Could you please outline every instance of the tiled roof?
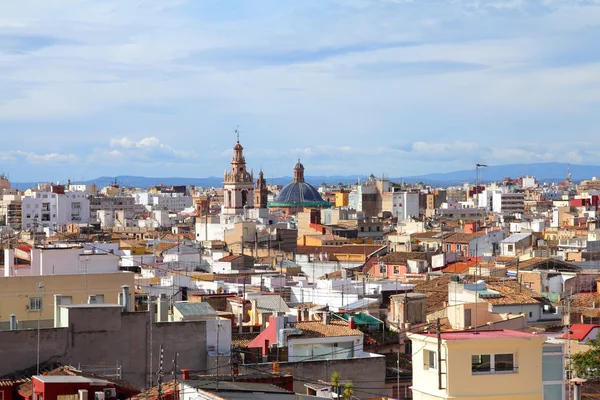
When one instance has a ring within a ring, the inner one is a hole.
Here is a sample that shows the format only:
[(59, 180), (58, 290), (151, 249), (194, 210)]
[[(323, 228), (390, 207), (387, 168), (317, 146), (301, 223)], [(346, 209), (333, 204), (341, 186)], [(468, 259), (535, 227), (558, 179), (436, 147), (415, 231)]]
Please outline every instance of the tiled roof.
[(468, 243), (473, 240), (482, 235), (486, 233), (485, 232), (481, 232), (477, 234), (473, 233), (454, 233), (450, 235), (444, 239), (444, 242), (449, 243)]
[(295, 327), (303, 331), (302, 335), (295, 335), (290, 337), (290, 339), (309, 338), (339, 337), (350, 336), (363, 336), (363, 334), (360, 330), (349, 328), (347, 323), (340, 321), (335, 321), (333, 320), (327, 325), (322, 322), (317, 321), (301, 322), (296, 322)]
[(503, 281), (489, 282), (486, 281), (486, 288), (499, 292), (501, 296), (499, 297), (494, 297), (486, 298), (485, 301), (493, 305), (513, 305), (536, 304), (540, 304), (541, 295), (513, 280), (509, 281), (507, 280)]
[[(555, 269), (562, 270), (560, 269), (577, 271), (581, 269), (581, 268), (573, 264), (554, 258), (535, 257), (528, 260), (518, 262), (519, 270), (545, 269)], [(511, 267), (515, 268), (516, 264)]]
[(22, 384), (28, 381), (26, 380), (28, 379), (21, 378), (23, 379), (16, 379), (18, 380), (10, 379), (0, 379), (0, 387), (11, 387)]
[[(154, 387), (135, 396), (131, 397), (131, 400), (150, 400), (158, 398), (158, 386), (154, 386)], [(161, 387), (163, 395), (169, 394), (174, 392), (175, 382), (172, 380), (162, 384)]]
[[(470, 267), (474, 267), (478, 264), (476, 259), (470, 257), (469, 259), (452, 263), (447, 265), (446, 267), (442, 269), (442, 273), (455, 273), (460, 274), (467, 273)], [(480, 260), (479, 265), (482, 264)]]
[(270, 294), (250, 298), (251, 300), (256, 301), (257, 310), (261, 313), (269, 313), (282, 312), (286, 313), (290, 311), (290, 309), (282, 297), (276, 294)]
[(247, 347), (249, 343), (253, 341), (253, 340), (261, 333), (258, 332), (254, 333), (241, 333), (243, 334), (236, 333), (232, 333), (232, 339), (231, 341), (232, 345), (238, 345), (241, 347)]
[[(127, 390), (138, 393), (139, 389), (128, 382), (119, 379), (109, 378), (102, 376), (88, 373), (76, 370), (74, 368), (67, 366), (63, 366), (50, 371), (44, 373), (45, 376), (78, 376), (92, 378), (100, 378), (110, 382)], [(31, 380), (27, 380), (27, 381), (19, 386), (18, 392), (31, 398), (32, 392), (32, 386), (33, 384)]]
[(189, 316), (206, 316), (215, 317), (218, 315), (208, 302), (175, 302), (174, 306), (184, 317)]
[(426, 303), (427, 313), (431, 313), (445, 309), (448, 299), (448, 285), (451, 276), (447, 274), (440, 277), (426, 281), (421, 282), (415, 285), (412, 292), (427, 294)]
[(379, 261), (386, 263), (404, 263), (409, 260), (426, 260), (428, 253), (422, 252), (393, 252), (381, 257), (380, 257)]
[(226, 256), (218, 260), (220, 262), (230, 262), (238, 259), (242, 257), (242, 255), (228, 255), (230, 256)]
[(416, 233), (410, 235), (412, 239), (419, 240), (441, 240), (443, 234), (445, 238), (446, 237), (452, 234), (452, 233), (437, 231), (430, 231), (426, 232)]

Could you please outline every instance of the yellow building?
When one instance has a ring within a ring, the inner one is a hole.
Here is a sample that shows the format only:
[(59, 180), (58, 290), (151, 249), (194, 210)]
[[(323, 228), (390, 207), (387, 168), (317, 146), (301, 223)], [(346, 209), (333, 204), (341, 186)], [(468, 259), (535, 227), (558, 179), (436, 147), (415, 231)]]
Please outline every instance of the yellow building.
[(341, 191), (343, 192), (335, 192), (335, 207), (347, 207), (349, 204), (349, 193), (347, 192)]
[(52, 320), (54, 316), (54, 295), (58, 294), (62, 296), (61, 304), (80, 304), (87, 303), (90, 296), (95, 296), (96, 303), (106, 303), (117, 304), (119, 294), (122, 290), (123, 285), (129, 285), (131, 295), (130, 304), (134, 304), (133, 300), (134, 286), (134, 273), (123, 272), (115, 273), (58, 275), (0, 277), (0, 321), (8, 321), (11, 314), (15, 314), (18, 323), (30, 321), (45, 320)]
[[(542, 348), (547, 338), (529, 333), (507, 330), (473, 332), (467, 331), (442, 332), (440, 345), (435, 333), (425, 334), (407, 334), (412, 342), (413, 356), (413, 399), (458, 399), (481, 400), (485, 399), (542, 400), (544, 396), (544, 383), (542, 377), (542, 367), (543, 361)], [(559, 375), (564, 370), (559, 362), (558, 367)]]

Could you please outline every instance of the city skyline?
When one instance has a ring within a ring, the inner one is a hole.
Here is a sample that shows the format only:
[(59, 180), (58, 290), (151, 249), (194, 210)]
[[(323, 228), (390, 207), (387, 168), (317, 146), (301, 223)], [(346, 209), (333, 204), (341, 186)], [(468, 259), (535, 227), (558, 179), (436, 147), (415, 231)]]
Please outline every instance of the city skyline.
[(556, 0), (536, 2), (512, 0), (480, 3), (469, 1), (415, 3), (408, 1), (307, 1), (300, 5), (268, 1), (228, 2), (153, 1), (137, 2), (52, 0), (42, 4), (25, 2), (4, 4), (0, 24), (0, 129), (2, 133), (0, 168), (16, 181), (48, 180), (70, 176), (75, 180), (115, 175), (204, 177), (220, 176), (229, 163), (236, 138), (234, 128), (239, 124), (248, 164), (257, 171), (261, 166), (268, 176), (289, 176), (296, 158), (302, 158), (307, 175), (347, 175), (385, 172), (392, 177), (467, 169), (479, 162), (490, 165), (557, 161), (592, 165), (600, 154), (597, 107), (599, 102), (600, 64), (592, 49), (600, 32), (600, 7), (592, 1), (571, 2)]

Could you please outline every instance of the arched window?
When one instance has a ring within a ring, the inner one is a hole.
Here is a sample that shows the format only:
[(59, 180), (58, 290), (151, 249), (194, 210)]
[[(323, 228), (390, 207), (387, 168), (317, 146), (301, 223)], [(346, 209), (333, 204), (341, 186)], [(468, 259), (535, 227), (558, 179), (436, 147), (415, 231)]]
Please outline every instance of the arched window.
[(226, 204), (229, 209), (231, 206), (231, 193), (232, 192), (228, 191), (226, 193)]
[(243, 206), (247, 205), (247, 191), (242, 191), (242, 206)]

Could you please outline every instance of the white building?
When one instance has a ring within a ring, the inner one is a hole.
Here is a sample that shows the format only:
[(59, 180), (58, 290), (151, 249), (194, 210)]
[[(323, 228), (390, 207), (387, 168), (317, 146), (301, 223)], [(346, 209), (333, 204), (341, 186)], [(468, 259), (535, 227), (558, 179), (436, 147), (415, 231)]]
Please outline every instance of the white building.
[(419, 194), (415, 192), (394, 192), (393, 196), (392, 215), (398, 218), (398, 221), (402, 221), (408, 219), (412, 217), (418, 217), (420, 213), (419, 206)]
[(41, 232), (45, 226), (53, 230), (57, 230), (71, 223), (85, 223), (89, 221), (90, 217), (90, 202), (84, 192), (66, 192), (63, 194), (48, 192), (33, 192), (30, 196), (22, 198), (22, 228), (27, 230), (34, 229)]
[(150, 209), (166, 210), (179, 212), (193, 205), (193, 199), (191, 196), (187, 196), (182, 193), (158, 193), (142, 192), (133, 194), (136, 204), (140, 204)]
[(498, 213), (519, 214), (523, 214), (525, 210), (524, 201), (524, 193), (504, 193), (500, 191), (494, 191), (492, 198), (492, 208), (493, 212)]

